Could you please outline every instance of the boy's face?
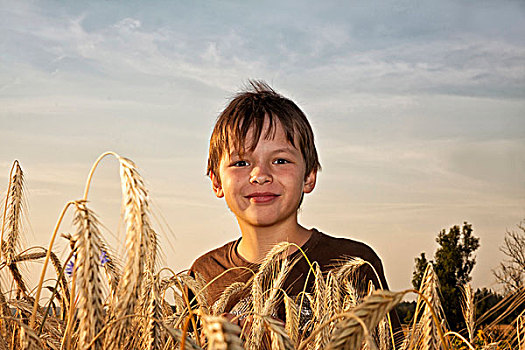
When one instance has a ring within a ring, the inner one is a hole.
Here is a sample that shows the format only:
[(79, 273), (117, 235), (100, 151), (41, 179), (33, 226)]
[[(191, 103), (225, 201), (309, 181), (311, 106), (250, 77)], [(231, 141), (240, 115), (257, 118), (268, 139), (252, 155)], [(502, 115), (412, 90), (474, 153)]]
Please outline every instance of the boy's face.
[[(264, 139), (269, 126), (269, 122), (267, 118), (259, 141), (254, 151), (250, 153), (249, 146), (241, 157), (238, 150), (231, 148), (231, 154), (223, 156), (220, 163), (218, 178), (213, 172), (211, 176), (214, 193), (220, 198), (224, 197), (230, 210), (234, 213), (240, 223), (256, 226), (270, 226), (290, 220), (297, 220), (297, 212), (303, 193), (310, 193), (315, 188), (316, 175), (315, 171), (305, 177), (305, 162), (301, 152), (288, 142), (282, 127), (277, 120), (275, 127), (275, 135), (273, 139)], [(251, 130), (245, 140), (251, 140)]]

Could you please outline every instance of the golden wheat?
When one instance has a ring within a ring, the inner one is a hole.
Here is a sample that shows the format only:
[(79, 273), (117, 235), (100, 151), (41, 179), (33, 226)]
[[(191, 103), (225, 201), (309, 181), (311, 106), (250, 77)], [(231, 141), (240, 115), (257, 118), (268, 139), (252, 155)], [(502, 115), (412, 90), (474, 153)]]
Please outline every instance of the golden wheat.
[[(70, 349), (161, 350), (182, 349), (186, 350), (253, 349), (371, 349), (385, 350), (393, 348), (390, 324), (387, 316), (390, 310), (401, 301), (407, 291), (397, 293), (374, 289), (371, 281), (362, 280), (361, 268), (374, 268), (362, 259), (344, 259), (333, 270), (323, 273), (317, 263), (312, 265), (313, 290), (292, 299), (282, 288), (289, 272), (296, 262), (287, 258), (292, 245), (285, 242), (277, 245), (269, 252), (252, 279), (247, 284), (238, 282), (227, 287), (217, 302), (211, 307), (206, 283), (200, 275), (174, 274), (168, 278), (161, 278), (158, 271), (158, 237), (151, 221), (148, 192), (135, 164), (130, 160), (109, 151), (97, 159), (91, 170), (82, 199), (68, 202), (60, 215), (48, 248), (36, 252), (20, 249), (20, 218), (23, 211), (23, 174), (17, 161), (13, 164), (3, 214), (0, 271), (7, 269), (20, 296), (11, 297), (0, 278), (0, 350), (39, 349)], [(451, 349), (456, 345), (447, 338), (461, 339), (463, 345), (472, 350), (476, 341), (481, 349), (525, 349), (525, 341), (523, 312), (511, 325), (507, 333), (497, 336), (486, 334), (483, 339), (476, 331), (474, 298), (469, 286), (465, 287), (464, 310), (469, 339), (448, 330), (440, 302), (437, 278), (430, 264), (425, 273), (418, 297), (415, 316), (400, 350), (425, 349)], [(109, 155), (114, 156), (119, 162), (122, 188), (124, 220), (126, 225), (125, 258), (122, 262), (104, 242), (98, 220), (87, 205), (87, 197), (93, 174), (101, 159)], [(76, 233), (70, 239), (72, 251), (63, 263), (51, 249), (65, 213), (74, 207)], [(242, 340), (240, 328), (221, 316), (230, 300), (250, 290), (251, 309), (243, 315), (248, 334)], [(492, 311), (497, 314), (495, 324), (525, 304), (525, 289), (506, 298)], [(17, 266), (22, 262), (31, 264), (45, 257), (41, 278), (34, 294)], [(48, 260), (53, 264), (56, 276), (50, 287), (44, 279)], [(41, 289), (52, 291), (46, 308), (39, 306)], [(174, 307), (166, 302), (166, 291), (173, 289)], [(285, 322), (276, 319), (277, 308), (284, 306)], [(65, 276), (66, 265), (74, 265), (72, 278)], [(55, 306), (56, 299), (61, 303), (61, 313)], [(189, 300), (189, 291), (195, 298)]]
[[(94, 215), (82, 201), (75, 204), (75, 215), (74, 222), (78, 228), (75, 236), (77, 257), (75, 261), (75, 268), (74, 273), (76, 276), (78, 287), (77, 317), (78, 321), (78, 346), (81, 348), (87, 348), (87, 346), (100, 331), (104, 325), (103, 297), (100, 274), (101, 274), (100, 260), (101, 252), (101, 236), (98, 226), (98, 222)], [(98, 338), (92, 345), (92, 349), (102, 349), (102, 339)]]
[(466, 284), (466, 285), (462, 287), (462, 292), (463, 296), (462, 303), (462, 311), (467, 329), (469, 337), (469, 341), (472, 342), (474, 338), (475, 332), (475, 308), (474, 297), (473, 293), (472, 288), (470, 284)]

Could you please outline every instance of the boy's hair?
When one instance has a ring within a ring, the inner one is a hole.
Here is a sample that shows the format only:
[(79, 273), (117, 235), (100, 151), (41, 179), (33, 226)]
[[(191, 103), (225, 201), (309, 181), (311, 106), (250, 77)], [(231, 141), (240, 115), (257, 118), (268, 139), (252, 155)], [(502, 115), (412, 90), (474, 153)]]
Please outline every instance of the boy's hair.
[[(246, 145), (249, 145), (249, 152), (254, 151), (261, 136), (263, 130), (265, 118), (269, 118), (269, 127), (264, 137), (269, 140), (274, 137), (276, 129), (276, 122), (279, 121), (289, 142), (301, 152), (306, 165), (305, 177), (313, 171), (321, 170), (314, 141), (314, 135), (311, 127), (305, 115), (299, 107), (292, 101), (275, 92), (265, 81), (249, 81), (250, 86), (237, 94), (219, 116), (210, 139), (210, 143), (207, 170), (207, 175), (214, 174), (219, 180), (219, 170), (220, 162), (224, 154), (229, 154), (231, 146), (242, 154), (246, 149)], [(247, 133), (253, 126), (253, 139), (246, 142)]]

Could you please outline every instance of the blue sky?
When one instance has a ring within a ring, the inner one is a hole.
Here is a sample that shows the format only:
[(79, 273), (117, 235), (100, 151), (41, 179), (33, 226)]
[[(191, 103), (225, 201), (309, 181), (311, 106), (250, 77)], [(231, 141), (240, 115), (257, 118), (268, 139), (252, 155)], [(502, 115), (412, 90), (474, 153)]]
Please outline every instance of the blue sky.
[[(438, 231), (468, 220), (481, 240), (474, 276), (474, 285), (492, 286), (491, 271), (502, 257), (498, 250), (507, 229), (513, 229), (525, 215), (525, 3), (510, 1), (290, 1), (268, 2), (224, 1), (193, 2), (181, 1), (0, 1), (0, 183), (6, 184), (11, 161), (19, 159), (25, 171), (28, 197), (27, 244), (44, 244), (65, 201), (81, 197), (90, 164), (104, 151), (111, 150), (135, 160), (148, 181), (159, 225), (165, 265), (180, 270), (188, 267), (197, 255), (239, 235), (236, 223), (224, 204), (213, 196), (205, 172), (208, 139), (215, 119), (228, 100), (249, 78), (263, 79), (304, 108), (315, 130), (323, 168), (315, 192), (306, 197), (300, 216), (301, 223), (337, 236), (349, 237), (370, 243), (382, 258), (390, 285), (397, 290), (410, 285), (414, 257), (424, 250), (431, 256)], [(108, 239), (117, 248), (123, 237), (117, 228), (120, 200), (116, 163), (107, 159), (94, 179), (91, 204), (108, 228)], [(66, 250), (64, 241), (56, 248)]]

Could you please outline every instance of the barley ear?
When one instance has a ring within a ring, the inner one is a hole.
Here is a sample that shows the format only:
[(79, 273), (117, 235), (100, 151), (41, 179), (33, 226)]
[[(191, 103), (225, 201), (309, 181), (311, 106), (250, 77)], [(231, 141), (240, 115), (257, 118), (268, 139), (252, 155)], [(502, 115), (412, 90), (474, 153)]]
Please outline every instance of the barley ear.
[(284, 282), (290, 266), (287, 258), (282, 260), (291, 244), (287, 242), (282, 242), (275, 245), (267, 254), (254, 278), (252, 285), (253, 320), (250, 334), (247, 344), (247, 349), (257, 349), (262, 339), (264, 332), (264, 324), (261, 316), (271, 314), (275, 307), (279, 290)]
[(6, 217), (5, 222), (2, 226), (2, 237), (5, 229), (6, 233), (5, 242), (2, 242), (2, 251), (5, 257), (6, 264), (17, 286), (18, 293), (22, 295), (29, 300), (33, 300), (29, 297), (27, 288), (18, 267), (14, 261), (17, 255), (17, 250), (19, 250), (20, 244), (21, 219), (23, 208), (23, 197), (24, 189), (23, 172), (18, 162), (16, 160), (13, 165), (12, 176), (10, 180), (9, 191), (6, 198), (6, 202), (5, 213)]
[[(419, 296), (416, 305), (411, 335), (405, 338), (404, 346), (408, 348), (416, 348), (426, 350), (440, 349), (447, 346), (441, 341), (444, 330), (444, 325), (446, 321), (439, 297), (439, 281), (431, 263), (429, 263), (426, 268), (419, 291)], [(434, 314), (439, 321), (437, 323)]]
[(9, 350), (9, 344), (7, 342), (7, 338), (5, 338), (2, 336), (0, 336), (0, 350)]
[(133, 340), (131, 333), (133, 326), (133, 320), (128, 317), (135, 312), (141, 296), (147, 249), (150, 249), (149, 233), (145, 232), (149, 226), (149, 219), (148, 194), (142, 178), (138, 172), (134, 163), (130, 160), (122, 157), (118, 157), (120, 164), (120, 171), (124, 210), (124, 218), (126, 225), (126, 261), (123, 276), (117, 288), (117, 295), (118, 299), (112, 316), (120, 321), (106, 333), (105, 346), (109, 349), (116, 349), (129, 346)]
[[(183, 336), (183, 332), (179, 329), (177, 329), (169, 327), (165, 327), (166, 330), (168, 334), (174, 342), (179, 343), (179, 344), (175, 349), (179, 350), (180, 348), (180, 343), (182, 342)], [(197, 345), (195, 341), (187, 336), (186, 336), (184, 344), (184, 350), (203, 350), (202, 348)]]
[(516, 321), (516, 324), (517, 328), (516, 328), (518, 344), (519, 344), (519, 350), (525, 350), (525, 310), (521, 312), (521, 314), (517, 317)]
[(336, 276), (332, 271), (329, 271), (327, 275), (327, 282), (328, 296), (326, 301), (327, 303), (327, 309), (330, 314), (330, 317), (334, 316), (334, 315), (342, 312), (342, 305), (343, 295), (341, 287), (339, 281)]
[(352, 257), (342, 261), (340, 265), (336, 266), (333, 271), (336, 276), (338, 280), (343, 280), (348, 279), (362, 266), (366, 264), (366, 261), (360, 258), (356, 257)]
[(208, 340), (208, 350), (243, 350), (242, 343), (239, 337), (241, 330), (238, 326), (232, 324), (221, 317), (213, 316), (203, 316), (202, 320), (204, 325), (203, 330), (204, 334)]
[[(316, 269), (314, 285), (314, 303), (312, 308), (313, 314), (313, 322), (318, 325), (322, 324), (330, 318), (330, 314), (328, 309), (330, 294), (325, 280), (324, 279), (322, 272), (318, 264), (316, 264)], [(319, 349), (324, 349), (329, 340), (330, 327), (323, 327), (321, 331), (318, 332), (314, 340), (314, 348)]]
[(292, 298), (285, 294), (284, 296), (285, 314), (286, 320), (285, 329), (293, 345), (297, 347), (299, 343), (300, 314), (298, 306)]
[(12, 263), (20, 244), (20, 220), (23, 207), (23, 182), (23, 172), (17, 160), (15, 161), (12, 168), (8, 192), (6, 198), (4, 213), (4, 218), (2, 222), (2, 230), (1, 235), (3, 240), (5, 230), (7, 234), (5, 240), (6, 242), (2, 241), (2, 252), (5, 257), (6, 263), (8, 265)]
[(267, 332), (270, 336), (271, 348), (281, 350), (294, 350), (294, 347), (292, 343), (281, 322), (269, 316), (263, 316), (262, 318), (264, 322)]
[(212, 306), (212, 315), (219, 315), (225, 312), (225, 308), (231, 298), (237, 295), (246, 288), (246, 283), (240, 282), (235, 282), (226, 288), (219, 298)]
[(149, 277), (151, 281), (148, 291), (147, 307), (144, 328), (145, 331), (143, 337), (142, 348), (149, 350), (158, 350), (162, 349), (163, 339), (164, 333), (161, 326), (158, 322), (163, 319), (161, 304), (161, 299), (159, 293), (159, 289), (158, 276)]
[[(100, 274), (101, 272), (101, 236), (98, 226), (98, 222), (94, 215), (83, 202), (77, 202), (74, 221), (77, 229), (75, 238), (77, 257), (75, 263), (75, 268), (76, 280), (78, 288), (78, 305), (77, 309), (78, 331), (79, 336), (78, 345), (81, 348), (86, 348), (91, 341), (100, 331), (104, 326), (104, 316), (102, 286)], [(98, 337), (91, 347), (93, 349), (103, 349), (102, 339)]]
[(462, 286), (461, 290), (462, 292), (462, 299), (461, 301), (462, 311), (469, 336), (469, 341), (472, 342), (474, 338), (476, 325), (475, 324), (475, 308), (474, 297), (471, 285), (467, 283), (466, 285)]
[(67, 281), (63, 272), (63, 268), (62, 264), (56, 254), (51, 251), (50, 254), (50, 259), (55, 270), (61, 289), (62, 296), (61, 301), (63, 310), (63, 314), (66, 315), (69, 307), (68, 301), (70, 300), (70, 292), (69, 287)]
[(202, 277), (199, 273), (195, 273), (195, 278), (189, 275), (183, 274), (179, 275), (175, 277), (177, 279), (181, 282), (183, 286), (185, 286), (191, 290), (194, 294), (197, 302), (199, 306), (203, 311), (204, 313), (208, 314), (207, 310), (209, 309), (208, 298), (205, 287), (204, 281)]
[(20, 324), (20, 350), (40, 350), (45, 348), (41, 340), (34, 331), (24, 324)]
[(5, 339), (7, 339), (8, 334), (12, 333), (10, 332), (11, 328), (7, 318), (12, 316), (10, 308), (4, 295), (2, 285), (0, 279), (0, 338)]
[(384, 350), (393, 349), (392, 339), (390, 331), (390, 326), (389, 321), (387, 317), (383, 317), (385, 318), (382, 318), (379, 324), (376, 328), (377, 332), (376, 336), (379, 349), (380, 350)]
[(332, 335), (329, 343), (326, 349), (358, 349), (361, 345), (365, 333), (370, 333), (369, 330), (374, 329), (380, 321), (393, 307), (399, 303), (406, 292), (398, 292), (396, 293), (384, 290), (377, 290), (365, 298), (363, 302), (355, 307), (350, 314), (353, 316), (345, 319), (338, 324), (336, 329)]
[(119, 266), (118, 262), (116, 262), (113, 256), (109, 251), (104, 242), (101, 247), (104, 260), (103, 265), (110, 291), (109, 304), (108, 312), (111, 313), (114, 311), (110, 308), (116, 304), (117, 292), (118, 285), (120, 281), (121, 272)]

